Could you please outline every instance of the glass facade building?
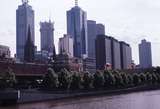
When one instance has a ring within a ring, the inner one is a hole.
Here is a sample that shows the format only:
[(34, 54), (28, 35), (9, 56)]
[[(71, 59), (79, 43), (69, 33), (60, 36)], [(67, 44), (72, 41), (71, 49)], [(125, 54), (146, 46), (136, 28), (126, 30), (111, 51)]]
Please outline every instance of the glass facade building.
[(22, 5), (18, 6), (18, 9), (16, 11), (16, 54), (17, 58), (21, 60), (22, 62), (24, 59), (24, 48), (27, 40), (28, 32), (28, 27), (30, 27), (31, 33), (31, 39), (34, 45), (36, 44), (34, 44), (35, 42), (35, 34), (34, 30), (35, 32), (34, 25), (34, 11), (30, 5), (29, 6), (28, 2), (23, 2)]
[(76, 6), (71, 9), (72, 10), (67, 11), (67, 34), (71, 36), (72, 39), (73, 37), (73, 45), (74, 57), (78, 57), (81, 58), (84, 54), (87, 55), (88, 55), (87, 38), (87, 16), (86, 12), (82, 10), (79, 6)]

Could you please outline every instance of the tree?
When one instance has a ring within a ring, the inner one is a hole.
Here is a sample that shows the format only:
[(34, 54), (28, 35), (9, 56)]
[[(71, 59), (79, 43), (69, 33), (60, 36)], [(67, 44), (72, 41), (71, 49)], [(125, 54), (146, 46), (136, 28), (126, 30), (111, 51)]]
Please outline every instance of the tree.
[(135, 86), (136, 86), (140, 85), (141, 81), (141, 80), (138, 74), (134, 74), (133, 77), (133, 82)]
[(114, 76), (116, 81), (115, 82), (115, 86), (119, 88), (123, 86), (124, 86), (124, 78), (122, 78), (122, 74), (119, 73), (121, 72), (116, 72), (118, 71), (114, 72)]
[(14, 87), (16, 84), (17, 83), (15, 74), (11, 68), (8, 68), (5, 72), (1, 73), (0, 80), (0, 87), (1, 89), (10, 88), (14, 88)]
[(130, 74), (128, 74), (128, 84), (129, 86), (133, 86), (133, 76)]
[(152, 76), (148, 71), (146, 74), (146, 79), (148, 84), (152, 84)]
[(71, 75), (66, 69), (62, 69), (58, 74), (59, 86), (59, 88), (65, 90), (63, 89), (68, 89), (70, 87), (71, 79)]
[(123, 72), (122, 74), (121, 72), (122, 81), (123, 79), (122, 86), (124, 87), (128, 87), (129, 85), (129, 81), (128, 74)]
[(158, 73), (156, 73), (157, 81), (159, 84), (160, 82), (160, 74)]
[(102, 72), (98, 71), (94, 74), (94, 78), (93, 85), (95, 89), (101, 89), (104, 85), (104, 81), (105, 83), (104, 78)]
[(114, 74), (113, 75), (112, 71), (105, 70), (103, 74), (104, 76), (104, 87), (107, 88), (113, 88), (115, 86), (116, 82), (116, 80)]
[(145, 73), (141, 73), (140, 76), (139, 76), (142, 83), (142, 84), (146, 84), (146, 77)]
[(81, 77), (79, 73), (77, 72), (73, 72), (72, 76), (71, 77), (70, 89), (75, 90), (82, 88), (81, 87)]
[(158, 80), (158, 78), (155, 73), (152, 73), (152, 84), (156, 84)]
[(52, 68), (48, 68), (48, 69), (43, 81), (43, 84), (45, 88), (50, 88), (54, 89), (58, 88), (59, 83), (58, 78), (58, 76)]
[(93, 84), (93, 79), (92, 75), (88, 72), (85, 72), (83, 75), (83, 85), (84, 89), (91, 89)]

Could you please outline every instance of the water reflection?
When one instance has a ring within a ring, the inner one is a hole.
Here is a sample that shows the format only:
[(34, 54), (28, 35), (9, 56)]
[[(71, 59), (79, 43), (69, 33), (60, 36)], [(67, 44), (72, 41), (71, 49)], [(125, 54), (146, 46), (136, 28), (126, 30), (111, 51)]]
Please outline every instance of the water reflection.
[(112, 96), (106, 97), (107, 96), (102, 97), (98, 97), (82, 98), (81, 99), (79, 98), (69, 100), (57, 101), (52, 101), (39, 103), (23, 104), (18, 105), (13, 107), (6, 107), (0, 108), (1, 109), (160, 109), (160, 102), (159, 104), (160, 98), (160, 91), (152, 91), (148, 92), (134, 93), (131, 94), (114, 96), (110, 97)]

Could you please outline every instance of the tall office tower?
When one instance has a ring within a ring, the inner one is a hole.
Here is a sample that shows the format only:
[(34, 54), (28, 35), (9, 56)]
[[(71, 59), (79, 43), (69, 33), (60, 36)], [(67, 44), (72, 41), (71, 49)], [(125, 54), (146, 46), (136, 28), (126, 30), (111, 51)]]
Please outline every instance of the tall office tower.
[(34, 25), (34, 10), (32, 10), (32, 7), (28, 4), (28, 0), (22, 0), (22, 5), (20, 5), (16, 11), (16, 50), (17, 58), (21, 60), (22, 62), (24, 59), (24, 48), (27, 40), (28, 32), (28, 28), (30, 25), (31, 35), (31, 39), (34, 45), (35, 41)]
[(68, 35), (64, 35), (64, 37), (59, 39), (59, 54), (61, 54), (65, 52), (66, 53), (72, 57), (73, 57), (73, 39)]
[(93, 58), (95, 58), (95, 41), (97, 33), (96, 32), (96, 21), (88, 20), (87, 23), (88, 36), (88, 40), (87, 45), (88, 43), (88, 57)]
[(96, 24), (96, 21), (90, 20), (88, 20), (87, 23), (87, 32), (88, 30), (87, 34), (88, 33), (87, 37), (88, 43), (87, 41), (88, 47), (88, 56), (89, 58), (93, 58), (94, 60), (95, 56), (95, 40), (97, 35), (105, 35), (105, 28), (103, 24)]
[(115, 69), (121, 69), (121, 63), (120, 50), (120, 45), (119, 41), (113, 38), (111, 38), (111, 44), (112, 58), (112, 68)]
[(139, 44), (139, 53), (140, 67), (143, 68), (151, 68), (152, 66), (152, 58), (151, 47), (151, 43), (146, 41), (145, 39), (141, 41), (141, 44)]
[(101, 70), (105, 68), (105, 65), (109, 65), (108, 64), (112, 66), (112, 69), (121, 69), (121, 65), (120, 52), (120, 45), (118, 41), (119, 40), (114, 39), (113, 37), (109, 37), (104, 35), (98, 35), (96, 39), (96, 65), (97, 69), (100, 69)]
[(105, 26), (102, 24), (97, 24), (96, 26), (97, 32), (96, 30), (97, 35), (105, 35)]
[(95, 42), (96, 43), (95, 47), (96, 46), (95, 50), (96, 54), (96, 69), (103, 70), (104, 69), (106, 64), (112, 64), (111, 48), (111, 39), (108, 37), (104, 35), (98, 35)]
[(74, 6), (71, 10), (67, 11), (67, 34), (69, 34), (73, 40), (74, 53), (74, 57), (77, 57), (81, 58), (84, 54), (88, 55), (87, 38), (87, 16), (86, 12), (81, 9), (78, 5), (77, 0), (76, 0), (75, 7)]
[(54, 45), (54, 24), (53, 21), (52, 23), (50, 19), (49, 22), (41, 22), (40, 25), (41, 41), (41, 51), (47, 51), (49, 53), (53, 54), (54, 48), (55, 50)]
[(127, 69), (131, 68), (132, 60), (132, 51), (130, 45), (122, 41), (120, 42), (120, 46), (121, 60), (121, 68), (123, 69)]

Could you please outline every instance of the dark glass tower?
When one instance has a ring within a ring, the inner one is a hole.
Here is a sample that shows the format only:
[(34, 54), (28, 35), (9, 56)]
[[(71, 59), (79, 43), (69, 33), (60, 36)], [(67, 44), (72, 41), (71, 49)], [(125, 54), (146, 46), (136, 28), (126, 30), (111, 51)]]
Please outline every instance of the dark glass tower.
[(78, 5), (77, 0), (75, 6), (75, 8), (74, 6), (71, 10), (67, 11), (67, 34), (69, 34), (73, 39), (74, 57), (78, 57), (81, 58), (84, 54), (87, 55), (88, 55), (87, 38), (87, 16), (86, 12), (81, 9)]
[(28, 4), (28, 0), (22, 0), (22, 5), (19, 5), (17, 10), (16, 11), (16, 52), (17, 58), (21, 60), (22, 61), (24, 61), (24, 50), (28, 35), (28, 28), (30, 25), (31, 39), (34, 45), (35, 36), (34, 29), (35, 31), (34, 26), (34, 11), (30, 5)]

